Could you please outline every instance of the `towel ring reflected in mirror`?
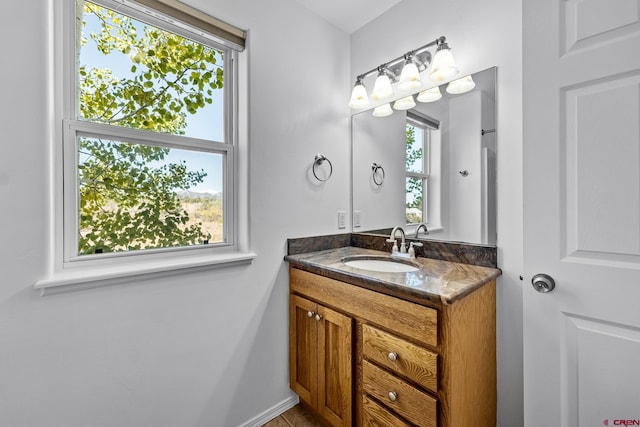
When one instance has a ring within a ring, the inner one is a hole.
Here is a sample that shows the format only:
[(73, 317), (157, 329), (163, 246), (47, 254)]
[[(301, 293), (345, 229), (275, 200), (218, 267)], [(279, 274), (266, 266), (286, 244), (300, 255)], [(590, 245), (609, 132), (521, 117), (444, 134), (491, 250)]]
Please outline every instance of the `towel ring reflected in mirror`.
[(372, 177), (374, 182), (377, 186), (381, 186), (384, 182), (385, 177), (385, 173), (384, 169), (381, 165), (374, 162), (372, 165)]
[[(323, 182), (328, 181), (332, 175), (333, 169), (331, 161), (322, 154), (319, 153), (315, 155), (314, 162), (312, 167), (312, 171), (314, 176), (318, 181)], [(329, 172), (327, 176), (323, 179), (318, 176), (317, 172), (317, 168), (321, 166), (325, 161), (329, 164)]]

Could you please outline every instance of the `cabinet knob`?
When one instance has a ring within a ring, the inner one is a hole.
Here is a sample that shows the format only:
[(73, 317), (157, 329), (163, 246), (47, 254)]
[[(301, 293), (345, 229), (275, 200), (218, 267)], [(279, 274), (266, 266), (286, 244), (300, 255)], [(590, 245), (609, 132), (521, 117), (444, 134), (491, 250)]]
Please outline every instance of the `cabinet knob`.
[(398, 357), (397, 353), (393, 352), (389, 352), (391, 353), (388, 353), (388, 359), (395, 362), (398, 358)]
[(307, 316), (310, 318), (312, 318), (314, 314), (312, 311), (308, 311)]
[(398, 397), (396, 392), (390, 391), (388, 394), (390, 401), (394, 402), (397, 400), (397, 396)]
[(321, 315), (317, 314), (315, 316), (315, 320), (318, 321), (320, 321), (322, 317)]

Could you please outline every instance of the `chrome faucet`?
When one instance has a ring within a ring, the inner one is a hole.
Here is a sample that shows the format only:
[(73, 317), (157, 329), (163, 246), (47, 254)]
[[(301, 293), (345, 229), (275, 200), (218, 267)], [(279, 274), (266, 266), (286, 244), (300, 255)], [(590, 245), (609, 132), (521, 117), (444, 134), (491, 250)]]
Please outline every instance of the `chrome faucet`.
[(429, 232), (425, 223), (420, 223), (416, 229), (415, 234), (415, 238), (418, 238), (420, 230), (423, 229), (424, 229), (425, 235), (428, 235), (429, 233)]
[[(392, 252), (393, 253), (398, 252), (402, 253), (406, 253), (407, 252), (405, 240), (405, 233), (404, 231), (400, 226), (393, 228), (389, 238), (388, 237), (387, 242), (393, 243)], [(401, 242), (399, 250), (398, 248), (396, 238), (395, 236), (398, 231), (400, 231), (401, 235)]]

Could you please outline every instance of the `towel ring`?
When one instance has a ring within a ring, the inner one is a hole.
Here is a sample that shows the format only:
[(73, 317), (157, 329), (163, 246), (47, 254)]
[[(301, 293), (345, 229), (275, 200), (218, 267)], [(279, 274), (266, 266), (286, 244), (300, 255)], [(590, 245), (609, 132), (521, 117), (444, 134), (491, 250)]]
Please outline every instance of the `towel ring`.
[[(315, 155), (314, 162), (312, 167), (312, 171), (315, 178), (319, 181), (323, 182), (328, 180), (332, 175), (333, 169), (332, 164), (328, 158), (327, 158), (322, 154), (317, 154)], [(330, 169), (328, 176), (324, 179), (319, 178), (316, 172), (316, 168), (322, 165), (325, 161), (328, 162)]]
[[(374, 162), (372, 165), (372, 176), (373, 180), (376, 185), (380, 186), (383, 184), (385, 177), (385, 173), (384, 168), (380, 165)], [(379, 172), (379, 171), (381, 171), (381, 178)]]

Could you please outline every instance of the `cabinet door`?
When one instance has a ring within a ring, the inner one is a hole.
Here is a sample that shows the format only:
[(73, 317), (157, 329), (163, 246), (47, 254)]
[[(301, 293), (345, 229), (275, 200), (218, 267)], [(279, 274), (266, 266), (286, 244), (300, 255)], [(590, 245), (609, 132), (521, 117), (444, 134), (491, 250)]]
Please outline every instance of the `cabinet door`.
[(353, 350), (352, 343), (352, 319), (348, 317), (322, 306), (318, 306), (317, 313), (320, 317), (318, 323), (318, 411), (322, 417), (334, 426), (352, 426), (352, 354)]
[(315, 320), (316, 304), (310, 301), (295, 295), (290, 295), (290, 307), (289, 348), (290, 387), (302, 400), (313, 408), (317, 407), (317, 360), (316, 356), (317, 340), (317, 321)]

